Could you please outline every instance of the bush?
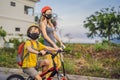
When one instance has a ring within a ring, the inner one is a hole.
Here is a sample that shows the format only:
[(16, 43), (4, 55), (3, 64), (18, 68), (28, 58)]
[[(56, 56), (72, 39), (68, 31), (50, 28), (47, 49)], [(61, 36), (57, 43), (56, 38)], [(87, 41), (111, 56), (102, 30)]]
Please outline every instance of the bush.
[(15, 49), (6, 48), (4, 49), (0, 49), (0, 53), (1, 51), (0, 56), (0, 63), (1, 61), (0, 66), (3, 67), (18, 67), (16, 62), (16, 58), (17, 54)]
[(68, 47), (64, 49), (66, 53), (70, 54), (72, 52), (72, 48), (70, 47)]
[(44, 44), (44, 40), (43, 37), (41, 37), (37, 40), (40, 42), (43, 44)]
[(10, 43), (14, 43), (14, 48), (18, 49), (17, 48), (20, 43), (21, 43), (18, 38), (12, 38), (14, 39), (9, 39), (9, 40)]
[(109, 50), (111, 49), (109, 45), (106, 43), (102, 43), (104, 44), (95, 44), (95, 51), (98, 51)]
[(80, 53), (76, 52), (75, 54), (75, 58), (79, 58), (83, 55)]

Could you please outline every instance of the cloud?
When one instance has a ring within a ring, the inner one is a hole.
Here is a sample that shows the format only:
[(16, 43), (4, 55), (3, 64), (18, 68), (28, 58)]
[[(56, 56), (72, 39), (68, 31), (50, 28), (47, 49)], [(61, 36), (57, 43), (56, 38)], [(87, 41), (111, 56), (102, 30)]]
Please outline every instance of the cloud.
[(68, 43), (70, 40), (70, 43), (92, 43), (101, 42), (102, 40), (98, 38), (93, 39), (85, 38), (78, 38), (68, 39), (67, 37), (63, 37), (62, 40), (63, 42)]

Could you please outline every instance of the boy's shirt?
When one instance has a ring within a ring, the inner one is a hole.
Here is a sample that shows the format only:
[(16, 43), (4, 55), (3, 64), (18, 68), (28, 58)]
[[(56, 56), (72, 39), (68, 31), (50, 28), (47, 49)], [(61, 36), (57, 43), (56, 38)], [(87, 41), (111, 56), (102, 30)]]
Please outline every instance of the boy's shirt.
[[(38, 54), (34, 53), (29, 52), (29, 55), (26, 57), (25, 58), (23, 61), (23, 63), (22, 68), (26, 68), (35, 67), (37, 63), (37, 55)], [(33, 48), (36, 50), (40, 51), (41, 50), (45, 49), (45, 46), (39, 42), (34, 41), (33, 40), (31, 45), (31, 43), (28, 39), (25, 43), (24, 50), (24, 55), (22, 56), (25, 56), (28, 52), (27, 47), (31, 46)]]

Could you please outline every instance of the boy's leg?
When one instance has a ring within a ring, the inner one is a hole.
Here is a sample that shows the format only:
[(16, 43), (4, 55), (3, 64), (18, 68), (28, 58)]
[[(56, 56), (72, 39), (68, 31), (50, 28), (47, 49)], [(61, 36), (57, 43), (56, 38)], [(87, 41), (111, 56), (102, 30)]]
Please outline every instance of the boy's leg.
[(48, 70), (50, 62), (46, 59), (44, 61), (43, 59), (40, 63), (40, 67), (43, 67), (43, 72)]
[(35, 77), (36, 80), (42, 80), (42, 77), (41, 79), (40, 74), (37, 74)]

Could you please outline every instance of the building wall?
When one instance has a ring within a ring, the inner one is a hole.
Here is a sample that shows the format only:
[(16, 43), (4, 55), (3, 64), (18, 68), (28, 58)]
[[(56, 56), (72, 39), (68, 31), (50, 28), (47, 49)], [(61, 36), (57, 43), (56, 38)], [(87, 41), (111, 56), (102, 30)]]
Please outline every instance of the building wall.
[[(24, 20), (33, 21), (34, 20), (34, 16), (26, 15), (24, 12), (24, 7), (25, 5), (30, 6), (34, 8), (35, 4), (34, 2), (27, 0), (1, 0), (0, 3), (0, 9), (1, 13), (0, 11), (0, 16), (3, 16), (13, 18)], [(11, 2), (15, 2), (15, 5), (17, 6), (14, 7), (10, 5)]]
[[(21, 37), (17, 34), (23, 34), (25, 38), (26, 32), (28, 28), (33, 22), (29, 22), (25, 21), (21, 20), (23, 21), (20, 20), (7, 18), (0, 18), (0, 26), (1, 24), (3, 28), (7, 33), (7, 34), (6, 38), (8, 42), (8, 39), (13, 37), (14, 38), (19, 38)], [(17, 31), (14, 29), (19, 28), (20, 28), (20, 31)]]
[[(22, 38), (17, 34), (23, 34), (23, 38), (26, 38), (26, 32), (29, 26), (34, 23), (34, 14), (32, 15), (26, 14), (24, 10), (24, 6), (33, 7), (34, 9), (35, 3), (35, 2), (28, 0), (0, 0), (0, 28), (2, 25), (3, 29), (7, 32), (6, 40), (9, 41), (10, 38)], [(15, 2), (15, 6), (11, 6), (11, 2)], [(16, 32), (16, 28), (19, 28), (18, 32), (17, 30)], [(0, 43), (1, 41), (3, 42), (1, 37), (0, 39)], [(2, 45), (4, 44), (0, 44), (0, 46)]]

